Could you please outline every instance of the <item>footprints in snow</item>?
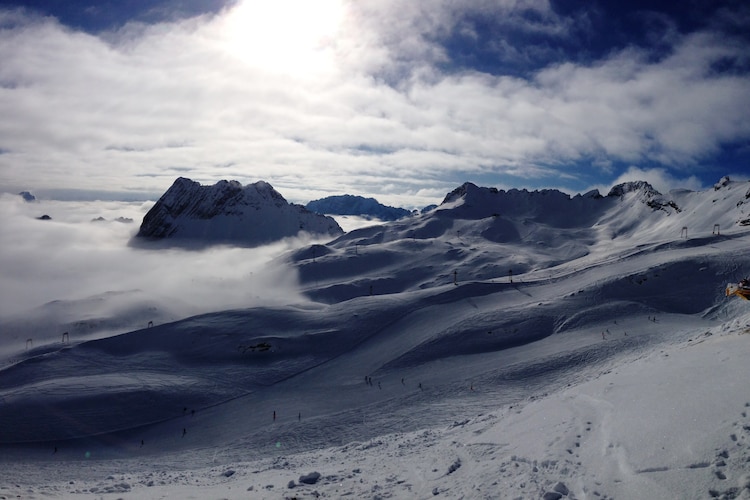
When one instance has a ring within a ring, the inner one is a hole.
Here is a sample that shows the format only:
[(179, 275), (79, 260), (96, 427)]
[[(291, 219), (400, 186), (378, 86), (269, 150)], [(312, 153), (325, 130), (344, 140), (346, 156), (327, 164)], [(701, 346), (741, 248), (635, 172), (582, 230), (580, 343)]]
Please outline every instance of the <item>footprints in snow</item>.
[(750, 476), (744, 474), (737, 478), (733, 478), (729, 476), (728, 470), (748, 470), (750, 466), (750, 451), (748, 447), (750, 443), (750, 419), (748, 419), (748, 410), (750, 403), (745, 403), (745, 409), (741, 413), (742, 420), (734, 423), (735, 430), (730, 434), (729, 438), (734, 446), (719, 451), (713, 464), (714, 468), (713, 473), (720, 482), (736, 480), (737, 484), (723, 490), (709, 489), (710, 498), (731, 499), (746, 495), (750, 494)]
[[(713, 488), (708, 491), (709, 497), (726, 500), (742, 497), (747, 498), (741, 495), (750, 495), (750, 475), (742, 474), (737, 477), (732, 477), (732, 471), (745, 471), (750, 469), (750, 417), (750, 402), (745, 404), (745, 408), (741, 413), (742, 420), (733, 423), (734, 430), (728, 436), (732, 446), (718, 450), (712, 462), (703, 462), (687, 465), (684, 469), (709, 469), (719, 485), (724, 484), (730, 485), (726, 488)], [(668, 471), (669, 467), (654, 467), (636, 471), (640, 473), (654, 473)], [(732, 485), (732, 481), (737, 481), (736, 485)]]

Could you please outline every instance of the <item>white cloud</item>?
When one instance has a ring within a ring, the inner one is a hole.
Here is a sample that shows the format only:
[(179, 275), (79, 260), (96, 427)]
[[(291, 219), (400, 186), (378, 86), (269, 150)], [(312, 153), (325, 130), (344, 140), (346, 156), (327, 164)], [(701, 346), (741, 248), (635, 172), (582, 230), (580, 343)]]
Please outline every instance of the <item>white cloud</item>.
[(606, 189), (600, 189), (605, 195), (612, 186), (623, 183), (641, 180), (649, 183), (658, 191), (667, 196), (672, 189), (687, 189), (695, 191), (701, 190), (705, 188), (697, 177), (693, 176), (683, 177), (676, 177), (672, 175), (664, 169), (643, 169), (632, 166), (622, 174)]
[[(301, 243), (291, 240), (260, 248), (215, 247), (202, 251), (132, 248), (127, 245), (152, 203), (23, 201), (20, 196), (0, 195), (0, 238), (4, 243), (0, 248), (0, 318), (21, 314), (54, 300), (76, 301), (102, 296), (108, 292), (139, 292), (120, 298), (117, 307), (124, 308), (127, 301), (145, 303), (180, 317), (221, 309), (304, 301), (298, 292), (296, 271), (272, 262), (280, 253)], [(109, 301), (95, 301), (85, 312), (85, 317), (95, 317), (113, 306)], [(116, 222), (117, 217), (132, 218), (132, 223)], [(36, 218), (45, 213), (53, 220), (43, 221)], [(106, 221), (91, 221), (102, 216)]]
[[(314, 32), (259, 54), (260, 40), (240, 37), (234, 10), (173, 23), (129, 26), (100, 38), (68, 30), (48, 19), (15, 18), (0, 34), (0, 186), (10, 190), (60, 187), (163, 192), (179, 174), (208, 184), (225, 177), (247, 182), (266, 179), (293, 202), (347, 191), (389, 201), (420, 190), (419, 182), (435, 182), (452, 176), (493, 173), (535, 180), (613, 175), (613, 163), (660, 163), (682, 177), (723, 144), (750, 138), (750, 121), (743, 105), (750, 100), (750, 77), (712, 71), (715, 61), (746, 58), (743, 46), (707, 31), (677, 39), (671, 55), (654, 62), (635, 49), (620, 51), (590, 65), (568, 63), (547, 67), (530, 80), (469, 72), (446, 74), (438, 66), (447, 57), (439, 38), (458, 28), (455, 2), (343, 2), (339, 25), (320, 27), (325, 36), (316, 40)], [(523, 24), (522, 30), (548, 30), (564, 37), (570, 21), (555, 15), (546, 2), (507, 2), (476, 1), (462, 7), (477, 13), (501, 12)], [(316, 64), (293, 63), (300, 55)], [(418, 205), (440, 201), (423, 199), (411, 203)], [(445, 180), (435, 189), (451, 188)], [(388, 184), (397, 192), (383, 193)]]

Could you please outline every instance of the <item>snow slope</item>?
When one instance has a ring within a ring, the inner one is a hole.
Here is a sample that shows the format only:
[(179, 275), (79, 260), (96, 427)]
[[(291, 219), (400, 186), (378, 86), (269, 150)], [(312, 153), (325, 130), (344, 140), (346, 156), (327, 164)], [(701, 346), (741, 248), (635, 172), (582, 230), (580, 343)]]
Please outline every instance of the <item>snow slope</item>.
[(525, 282), (546, 278), (586, 266), (623, 258), (648, 247), (662, 244), (675, 246), (704, 244), (716, 237), (745, 229), (741, 221), (748, 217), (750, 183), (728, 181), (716, 189), (703, 192), (676, 192), (665, 198), (646, 183), (629, 183), (615, 187), (606, 197), (594, 192), (572, 197), (555, 190), (533, 191), (520, 190), (500, 191), (467, 183), (450, 193), (437, 209), (428, 213), (387, 224), (350, 231), (328, 244), (301, 249), (291, 256), (299, 270), (300, 278), (311, 297), (318, 301), (333, 302), (370, 294), (394, 293), (428, 288), (458, 281), (489, 280), (523, 274)]
[[(489, 202), (501, 194), (466, 185), (433, 212), (412, 220), (356, 230), (325, 245), (312, 245), (283, 257), (299, 270), (303, 291), (315, 301), (211, 313), (116, 336), (66, 344), (50, 343), (6, 355), (0, 375), (0, 496), (84, 498), (112, 493), (121, 498), (339, 498), (345, 496), (379, 498), (749, 498), (750, 376), (750, 310), (747, 302), (723, 297), (723, 287), (750, 267), (750, 232), (741, 223), (748, 184), (728, 182), (715, 191), (671, 193), (672, 205), (649, 206), (656, 196), (638, 187), (605, 197), (517, 192), (509, 207)], [(718, 222), (722, 234), (710, 234)]]

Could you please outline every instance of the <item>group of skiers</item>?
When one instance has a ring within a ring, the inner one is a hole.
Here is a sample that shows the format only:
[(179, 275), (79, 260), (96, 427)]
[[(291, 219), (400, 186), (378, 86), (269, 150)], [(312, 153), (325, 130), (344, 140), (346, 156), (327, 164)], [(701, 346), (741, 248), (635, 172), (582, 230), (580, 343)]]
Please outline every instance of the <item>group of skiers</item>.
[[(370, 386), (374, 386), (373, 381), (371, 376), (365, 376), (365, 383)], [(272, 416), (272, 420), (274, 423), (277, 419), (277, 414), (276, 410), (273, 410)], [(187, 434), (187, 428), (183, 426), (181, 436), (183, 439)], [(188, 408), (183, 406), (183, 415), (187, 416), (188, 412)], [(195, 416), (195, 410), (194, 409), (190, 410), (190, 417)], [(145, 445), (145, 441), (141, 438), (140, 443), (141, 448)], [(405, 378), (401, 378), (401, 384), (405, 386), (406, 384)], [(379, 380), (377, 383), (378, 388), (382, 390), (382, 385)], [(54, 455), (58, 452), (58, 448), (59, 447), (55, 446), (53, 452)], [(420, 390), (424, 390), (421, 382), (417, 385)], [(298, 412), (298, 421), (301, 421), (301, 412)], [(472, 383), (470, 391), (475, 391)]]
[[(368, 376), (364, 377), (366, 385), (373, 386), (373, 384), (372, 377)], [(401, 384), (405, 386), (406, 385), (405, 380), (402, 376), (401, 380)], [(377, 385), (379, 389), (383, 389), (380, 381), (378, 381)], [(420, 390), (424, 390), (423, 389), (421, 381), (418, 385), (418, 386)]]

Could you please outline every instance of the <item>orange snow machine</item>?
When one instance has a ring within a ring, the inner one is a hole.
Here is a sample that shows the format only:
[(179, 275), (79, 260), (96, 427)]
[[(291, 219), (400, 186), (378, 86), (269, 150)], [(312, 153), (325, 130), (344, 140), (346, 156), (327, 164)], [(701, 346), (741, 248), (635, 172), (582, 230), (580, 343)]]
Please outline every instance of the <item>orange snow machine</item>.
[(730, 284), (726, 286), (725, 294), (727, 297), (732, 296), (737, 296), (745, 300), (750, 300), (750, 279), (746, 278), (735, 284)]

